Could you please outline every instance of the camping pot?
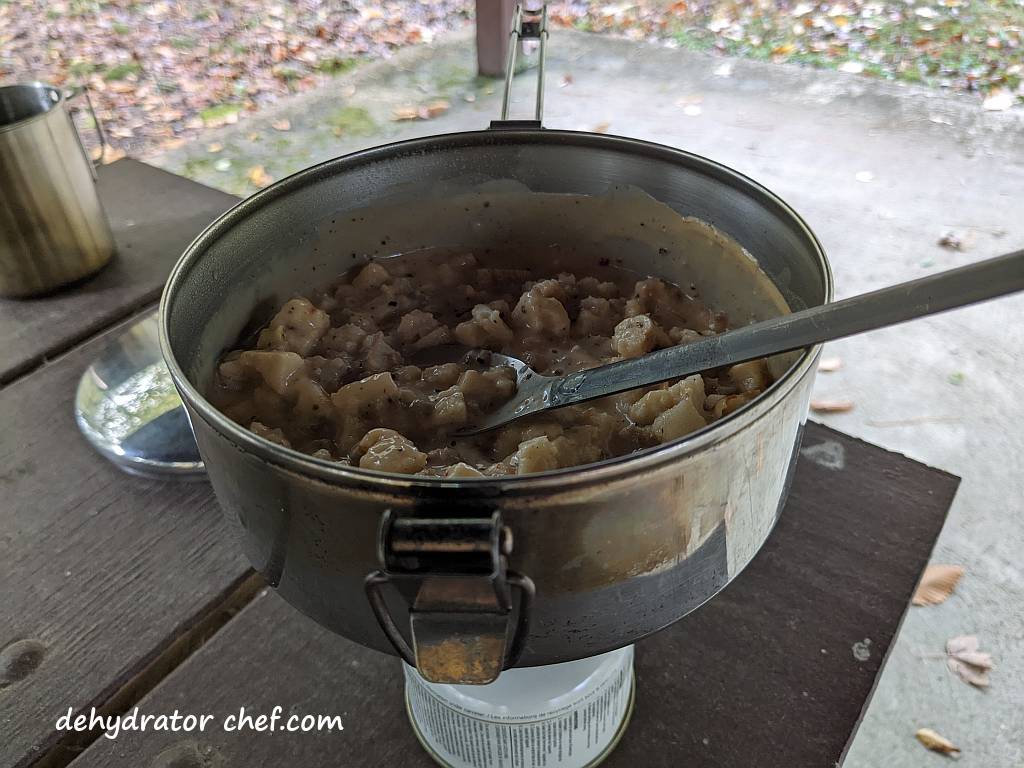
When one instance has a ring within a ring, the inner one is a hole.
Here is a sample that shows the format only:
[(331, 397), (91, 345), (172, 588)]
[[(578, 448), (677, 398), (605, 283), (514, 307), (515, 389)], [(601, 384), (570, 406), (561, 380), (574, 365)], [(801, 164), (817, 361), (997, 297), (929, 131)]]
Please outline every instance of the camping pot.
[[(802, 434), (819, 348), (807, 349), (784, 360), (777, 381), (760, 397), (728, 416), (678, 441), (590, 465), (524, 476), (447, 479), (382, 473), (324, 461), (266, 441), (223, 415), (205, 397), (220, 355), (269, 318), (276, 304), (366, 260), (433, 246), (479, 249), (502, 244), (536, 248), (556, 240), (616, 253), (635, 273), (679, 281), (700, 255), (713, 261), (714, 247), (672, 248), (654, 217), (643, 226), (631, 215), (636, 193), (651, 197), (667, 214), (704, 220), (742, 245), (793, 309), (831, 300), (832, 278), (820, 243), (794, 211), (761, 185), (716, 162), (670, 147), (616, 136), (542, 129), (538, 121), (496, 121), (489, 130), (428, 137), (368, 149), (306, 169), (248, 198), (220, 217), (191, 244), (173, 270), (161, 301), (160, 330), (164, 356), (185, 405), (216, 497), (240, 530), (246, 554), (284, 598), (325, 627), (366, 646), (401, 656), (432, 682), (487, 683), (509, 666), (548, 664), (578, 659), (620, 648), (673, 623), (708, 600), (740, 573), (769, 535), (783, 507)], [(606, 200), (602, 217), (573, 218), (571, 202), (581, 196)], [(625, 216), (608, 235), (620, 201)]]
[(93, 274), (108, 262), (114, 251), (114, 242), (95, 187), (95, 172), (67, 109), (68, 99), (87, 94), (84, 90), (68, 92), (39, 83), (0, 87), (0, 295), (21, 297), (43, 293)]

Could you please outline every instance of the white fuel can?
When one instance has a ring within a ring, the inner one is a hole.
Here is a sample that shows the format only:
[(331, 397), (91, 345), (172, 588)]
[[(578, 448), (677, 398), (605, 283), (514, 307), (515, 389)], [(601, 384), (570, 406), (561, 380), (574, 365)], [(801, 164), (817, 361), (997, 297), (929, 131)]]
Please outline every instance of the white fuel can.
[(404, 664), (407, 710), (417, 737), (434, 759), (447, 768), (589, 768), (601, 762), (613, 749), (629, 721), (634, 698), (633, 645), (606, 654), (567, 663), (506, 671), (493, 683), (483, 686), (436, 684), (425, 681), (414, 668)]

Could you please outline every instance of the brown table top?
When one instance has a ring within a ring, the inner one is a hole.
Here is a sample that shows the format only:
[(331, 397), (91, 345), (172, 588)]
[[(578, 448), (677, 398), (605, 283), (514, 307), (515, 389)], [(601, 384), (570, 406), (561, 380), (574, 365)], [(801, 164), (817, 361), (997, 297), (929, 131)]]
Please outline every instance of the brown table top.
[[(0, 448), (0, 479), (7, 505), (0, 523), (0, 702), (0, 766), (156, 766), (182, 768), (261, 765), (338, 766), (430, 765), (404, 720), (399, 662), (328, 633), (269, 593), (264, 595), (221, 520), (207, 484), (162, 483), (125, 476), (89, 448), (76, 431), (70, 407), (79, 374), (104, 343), (102, 336), (73, 347), (91, 332), (131, 313), (156, 293), (177, 252), (230, 201), (228, 197), (129, 160), (103, 168), (102, 189), (121, 243), (129, 220), (146, 233), (146, 256), (123, 252), (124, 265), (97, 278), (109, 300), (99, 304), (60, 296), (28, 303), (12, 315), (0, 304), (0, 326), (13, 328), (24, 322), (18, 356), (3, 358), (10, 377), (60, 348), (74, 347), (57, 361), (20, 376), (0, 392), (0, 421), (7, 430)], [(958, 479), (820, 426), (809, 423), (790, 498), (777, 529), (755, 561), (722, 594), (673, 627), (637, 644), (637, 706), (631, 725), (608, 766), (829, 766), (842, 759), (954, 495)], [(114, 712), (215, 714), (214, 727), (203, 734), (125, 733), (117, 739), (55, 731), (56, 720), (70, 708), (86, 712), (92, 705)], [(216, 724), (241, 706), (267, 713), (275, 705), (304, 713), (342, 715), (344, 733), (224, 733)], [(162, 224), (171, 195), (193, 228)], [(75, 317), (79, 335), (49, 331), (51, 319)], [(34, 333), (42, 352), (34, 353), (27, 341)]]

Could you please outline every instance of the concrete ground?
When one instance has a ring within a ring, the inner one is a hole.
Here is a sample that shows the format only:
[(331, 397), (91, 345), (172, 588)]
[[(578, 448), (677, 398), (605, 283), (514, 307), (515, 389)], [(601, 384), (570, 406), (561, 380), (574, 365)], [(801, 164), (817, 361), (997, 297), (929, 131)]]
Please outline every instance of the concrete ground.
[[(792, 204), (817, 232), (832, 260), (839, 298), (1009, 251), (1024, 244), (1024, 114), (982, 112), (974, 101), (855, 76), (715, 57), (560, 30), (551, 37), (545, 123), (550, 127), (591, 130), (606, 124), (608, 132), (656, 141), (715, 158), (764, 183)], [(1018, 768), (1024, 764), (1024, 442), (1024, 402), (1018, 393), (1024, 347), (1024, 295), (830, 345), (825, 355), (842, 357), (842, 370), (818, 375), (817, 397), (852, 399), (854, 410), (816, 419), (964, 478), (933, 561), (960, 564), (968, 570), (955, 594), (941, 606), (911, 609), (845, 766), (863, 768), (939, 765), (944, 758), (917, 745), (912, 733), (930, 726), (963, 748), (962, 766)], [(331, 87), (295, 99), (155, 160), (169, 169), (236, 192), (253, 191), (246, 173), (258, 163), (275, 179), (314, 162), (366, 146), (413, 136), (481, 128), (498, 113), (497, 85), (474, 79), (472, 42), (461, 36), (357, 70)], [(997, 660), (990, 689), (980, 692), (952, 676), (941, 659), (947, 638), (974, 633)], [(451, 103), (449, 111), (427, 122), (393, 122), (393, 109), (424, 105), (442, 97)], [(525, 117), (531, 105), (532, 72), (519, 78), (515, 107)], [(945, 229), (955, 229), (969, 246), (961, 253), (936, 244)], [(292, 130), (279, 132), (270, 125), (287, 117)], [(224, 145), (218, 153), (206, 151), (210, 142)]]

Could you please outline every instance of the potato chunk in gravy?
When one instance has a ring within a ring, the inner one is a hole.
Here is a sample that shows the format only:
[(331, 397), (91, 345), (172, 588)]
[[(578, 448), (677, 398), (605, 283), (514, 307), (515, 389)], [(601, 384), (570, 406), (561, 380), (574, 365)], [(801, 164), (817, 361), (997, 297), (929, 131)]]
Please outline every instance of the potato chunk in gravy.
[(263, 438), (322, 459), (379, 471), (458, 478), (534, 473), (590, 463), (678, 439), (726, 415), (762, 392), (772, 381), (765, 360), (751, 362), (536, 415), (481, 435), (458, 437), (453, 435), (515, 394), (515, 375), (510, 368), (451, 362), (420, 367), (411, 363), (433, 348), (454, 343), (501, 352), (522, 359), (542, 374), (561, 375), (720, 333), (728, 327), (727, 318), (701, 302), (696, 286), (682, 287), (657, 278), (639, 276), (601, 261), (590, 269), (551, 273), (494, 266), (467, 253), (422, 252), (378, 260), (354, 269), (332, 284), (288, 300), (253, 338), (221, 359), (210, 394), (211, 401), (231, 418)]

